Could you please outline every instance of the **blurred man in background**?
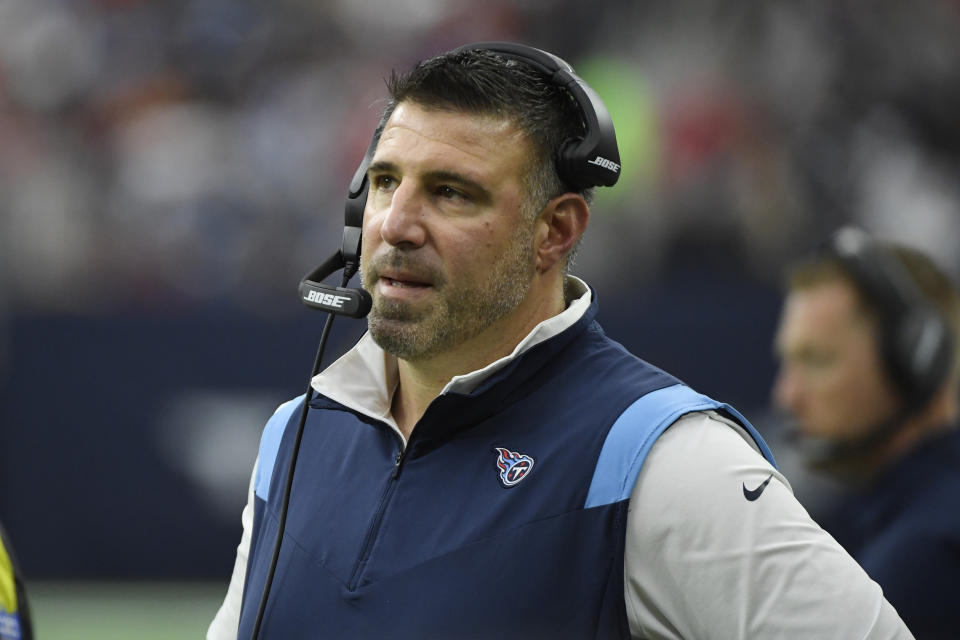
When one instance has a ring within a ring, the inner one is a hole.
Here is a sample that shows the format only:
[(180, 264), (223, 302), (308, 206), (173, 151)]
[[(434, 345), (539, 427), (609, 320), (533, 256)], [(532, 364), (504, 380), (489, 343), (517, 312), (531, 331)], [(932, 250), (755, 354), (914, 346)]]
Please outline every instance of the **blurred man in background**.
[(918, 639), (955, 637), (960, 626), (960, 608), (956, 608), (953, 584), (960, 571), (960, 431), (958, 427), (958, 336), (960, 325), (960, 298), (955, 287), (933, 261), (914, 249), (880, 242), (856, 228), (844, 228), (834, 236), (827, 250), (794, 267), (789, 276), (787, 294), (775, 347), (782, 363), (774, 389), (774, 401), (796, 419), (794, 439), (803, 462), (836, 478), (851, 491), (820, 520), (877, 582)]

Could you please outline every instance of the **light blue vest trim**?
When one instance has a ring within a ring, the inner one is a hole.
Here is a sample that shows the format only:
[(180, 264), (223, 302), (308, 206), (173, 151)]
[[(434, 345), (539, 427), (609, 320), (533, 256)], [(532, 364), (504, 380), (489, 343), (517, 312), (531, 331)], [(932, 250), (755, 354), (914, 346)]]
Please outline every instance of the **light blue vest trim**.
[(773, 455), (759, 434), (742, 415), (731, 407), (694, 391), (685, 385), (678, 384), (651, 392), (641, 397), (623, 412), (609, 431), (599, 457), (585, 504), (585, 508), (605, 505), (629, 499), (642, 466), (653, 445), (661, 434), (681, 416), (690, 412), (722, 409), (736, 418), (756, 442), (762, 454), (772, 465), (776, 466)]
[(295, 410), (300, 407), (305, 396), (302, 395), (283, 404), (278, 408), (265, 425), (260, 442), (258, 460), (255, 476), (255, 495), (267, 502), (273, 469), (280, 444), (286, 427)]

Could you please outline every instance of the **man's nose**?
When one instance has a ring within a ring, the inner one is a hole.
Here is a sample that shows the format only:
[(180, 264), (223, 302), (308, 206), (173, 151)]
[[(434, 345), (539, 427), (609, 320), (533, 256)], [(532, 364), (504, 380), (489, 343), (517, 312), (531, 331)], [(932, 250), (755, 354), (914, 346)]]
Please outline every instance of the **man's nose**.
[(380, 234), (383, 240), (393, 246), (409, 246), (416, 247), (420, 246), (425, 242), (427, 235), (425, 224), (426, 204), (421, 193), (411, 181), (404, 181), (395, 189), (380, 226)]

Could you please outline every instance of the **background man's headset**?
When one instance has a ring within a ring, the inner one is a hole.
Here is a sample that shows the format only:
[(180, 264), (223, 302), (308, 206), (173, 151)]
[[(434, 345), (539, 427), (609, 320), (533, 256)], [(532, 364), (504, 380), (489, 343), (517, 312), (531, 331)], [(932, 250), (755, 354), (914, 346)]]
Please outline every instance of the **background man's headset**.
[[(300, 297), (307, 306), (330, 313), (324, 326), (301, 412), (282, 495), (278, 528), (272, 555), (251, 638), (257, 639), (268, 600), (283, 537), (295, 467), (312, 392), (312, 379), (319, 373), (324, 349), (331, 328), (334, 315), (344, 315), (355, 318), (365, 318), (372, 305), (371, 295), (361, 288), (347, 288), (347, 283), (359, 269), (363, 218), (369, 187), (367, 172), (377, 146), (380, 132), (379, 127), (351, 181), (345, 207), (345, 224), (341, 248), (325, 262), (304, 277), (299, 286)], [(606, 107), (596, 92), (578, 76), (567, 62), (548, 52), (521, 44), (505, 42), (482, 42), (461, 46), (450, 53), (484, 49), (506, 58), (520, 61), (534, 68), (552, 83), (566, 90), (575, 103), (582, 118), (583, 135), (563, 141), (555, 160), (557, 172), (565, 184), (574, 189), (615, 185), (620, 175), (620, 158), (612, 120)], [(320, 282), (342, 268), (343, 274), (341, 285), (337, 287)]]
[(891, 251), (863, 230), (851, 225), (840, 229), (831, 237), (824, 249), (825, 254), (836, 259), (877, 313), (879, 326), (878, 347), (885, 373), (900, 395), (901, 405), (894, 415), (875, 426), (861, 438), (849, 441), (820, 443), (805, 451), (810, 457), (824, 462), (866, 452), (883, 442), (897, 431), (904, 419), (927, 404), (945, 381), (952, 363), (953, 339), (945, 319), (921, 291), (908, 271)]

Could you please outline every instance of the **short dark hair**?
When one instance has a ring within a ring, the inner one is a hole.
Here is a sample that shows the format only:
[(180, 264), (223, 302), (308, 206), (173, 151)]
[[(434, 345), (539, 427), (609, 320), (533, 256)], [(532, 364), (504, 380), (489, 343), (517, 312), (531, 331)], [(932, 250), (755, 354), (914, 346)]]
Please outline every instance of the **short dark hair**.
[(426, 108), (498, 117), (512, 121), (529, 139), (534, 150), (535, 157), (527, 176), (530, 204), (536, 213), (549, 199), (566, 192), (577, 192), (589, 203), (592, 198), (593, 188), (578, 190), (565, 185), (557, 170), (556, 159), (561, 144), (569, 138), (580, 137), (584, 134), (583, 116), (571, 95), (529, 64), (488, 50), (476, 49), (450, 52), (419, 62), (410, 72), (399, 74), (394, 72), (386, 82), (391, 98), (382, 116), (381, 128), (399, 103), (409, 101)]

